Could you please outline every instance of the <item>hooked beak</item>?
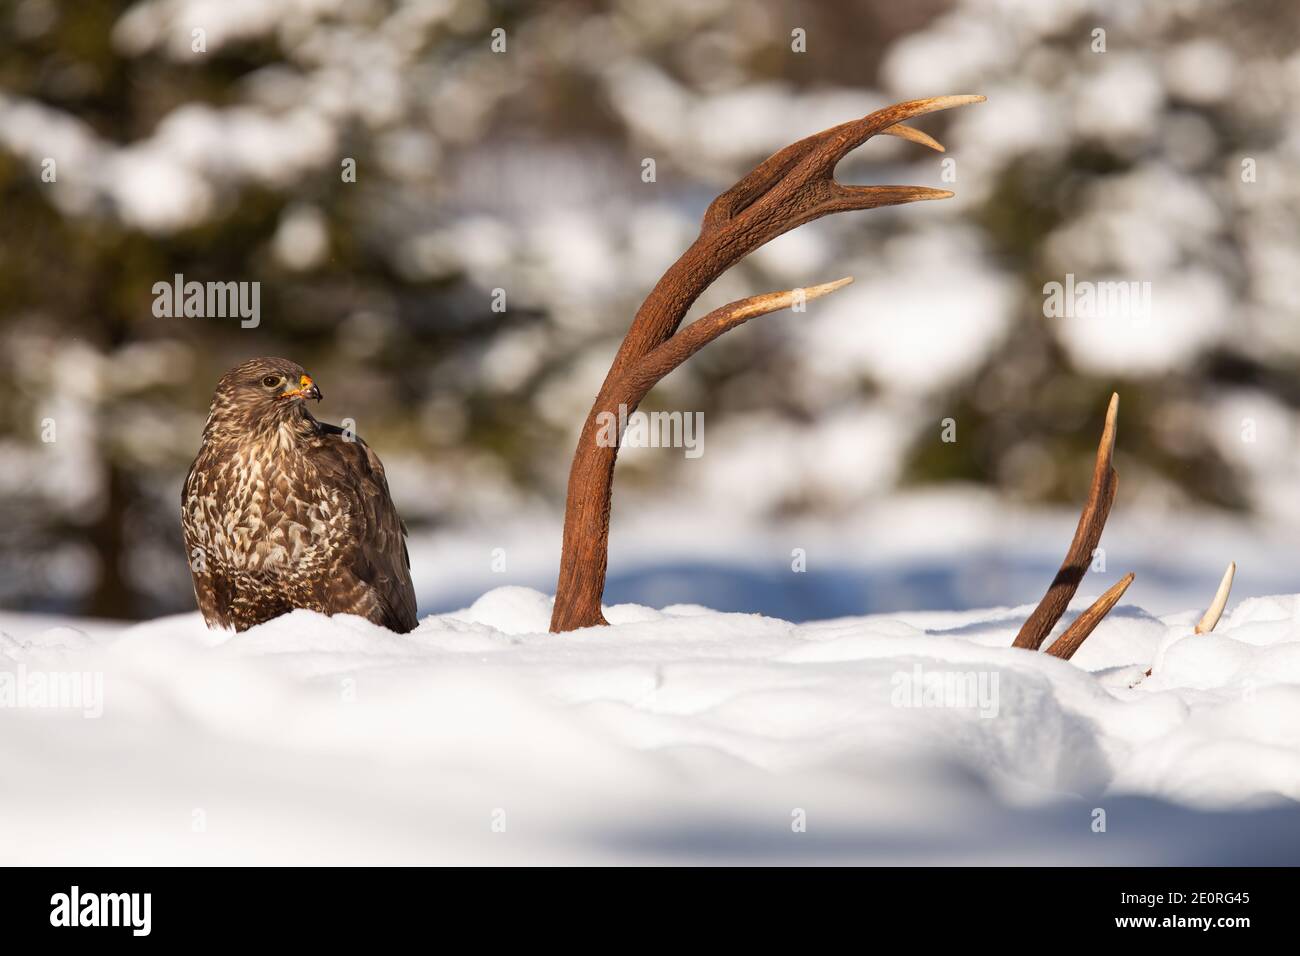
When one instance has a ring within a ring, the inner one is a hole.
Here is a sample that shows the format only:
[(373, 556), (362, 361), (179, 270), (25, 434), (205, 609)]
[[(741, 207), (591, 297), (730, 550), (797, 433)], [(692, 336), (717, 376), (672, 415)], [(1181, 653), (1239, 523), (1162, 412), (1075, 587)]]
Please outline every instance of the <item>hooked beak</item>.
[(281, 398), (302, 400), (313, 399), (319, 402), (323, 397), (321, 391), (310, 376), (303, 374), (300, 379), (298, 388), (286, 391), (281, 394)]

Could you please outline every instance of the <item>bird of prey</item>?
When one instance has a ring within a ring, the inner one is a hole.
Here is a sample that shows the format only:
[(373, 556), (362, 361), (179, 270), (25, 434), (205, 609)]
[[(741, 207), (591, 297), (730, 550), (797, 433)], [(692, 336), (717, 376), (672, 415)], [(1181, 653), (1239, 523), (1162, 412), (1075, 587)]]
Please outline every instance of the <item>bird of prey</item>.
[(328, 614), (356, 614), (397, 632), (409, 632), (418, 624), (403, 524), (390, 497), (383, 466), (372, 450), (350, 431), (314, 419), (305, 400), (323, 398), (320, 390), (300, 365), (282, 358), (257, 358), (229, 370), (217, 384), (199, 450), (182, 489), (182, 527), (198, 605), (208, 626), (243, 630), (300, 607)]

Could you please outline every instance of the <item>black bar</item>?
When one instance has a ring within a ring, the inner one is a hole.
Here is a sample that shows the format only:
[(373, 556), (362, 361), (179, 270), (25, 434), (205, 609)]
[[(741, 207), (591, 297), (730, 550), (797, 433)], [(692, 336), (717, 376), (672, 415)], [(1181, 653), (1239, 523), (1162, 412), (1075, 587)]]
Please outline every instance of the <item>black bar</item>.
[[(592, 938), (602, 924), (611, 924), (602, 949), (654, 935), (671, 947), (723, 932), (739, 938), (836, 932), (865, 947), (902, 936), (920, 943), (1004, 938), (1067, 942), (1098, 939), (1180, 943), (1198, 935), (1224, 945), (1289, 936), (1295, 922), (1294, 870), (1230, 868), (906, 868), (734, 869), (724, 874), (713, 868), (665, 868), (608, 873), (579, 870), (551, 873), (462, 869), (453, 873), (415, 868), (55, 868), (4, 870), (5, 943), (202, 942), (286, 942), (337, 946), (405, 937), (452, 942), (467, 933), (486, 946), (502, 932), (534, 930), (534, 943)], [(118, 926), (52, 926), (75, 885), (84, 914), (120, 915)], [(138, 894), (131, 910), (120, 895), (103, 908), (100, 894)], [(148, 934), (142, 931), (144, 894), (148, 894)]]

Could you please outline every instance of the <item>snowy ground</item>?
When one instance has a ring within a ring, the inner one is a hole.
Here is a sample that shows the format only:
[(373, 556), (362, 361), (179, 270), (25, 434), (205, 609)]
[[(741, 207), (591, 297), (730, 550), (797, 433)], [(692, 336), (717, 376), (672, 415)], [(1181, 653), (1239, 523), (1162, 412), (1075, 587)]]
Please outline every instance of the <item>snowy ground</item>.
[(1212, 636), (1189, 635), (1200, 608), (1158, 619), (1130, 605), (1117, 608), (1070, 663), (1007, 647), (1028, 608), (895, 614), (802, 624), (686, 606), (610, 608), (611, 628), (548, 636), (549, 599), (530, 588), (504, 587), (486, 594), (465, 611), (426, 618), (413, 634), (398, 637), (360, 620), (299, 611), (238, 636), (209, 633), (195, 613), (126, 627), (0, 614), (0, 671), (29, 682), (88, 672), (83, 710), (94, 710), (93, 675), (102, 675), (102, 716), (87, 718), (80, 709), (0, 708), (0, 859), (7, 863), (549, 863), (564, 862), (1077, 863), (1300, 864), (1300, 595), (1236, 602)]

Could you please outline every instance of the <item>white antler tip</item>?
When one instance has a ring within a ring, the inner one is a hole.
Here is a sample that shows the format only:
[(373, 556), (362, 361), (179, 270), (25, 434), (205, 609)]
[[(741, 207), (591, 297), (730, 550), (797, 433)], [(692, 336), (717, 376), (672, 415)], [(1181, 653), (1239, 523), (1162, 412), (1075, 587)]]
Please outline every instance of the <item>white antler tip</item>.
[[(828, 282), (806, 287), (802, 290), (805, 299), (818, 298), (829, 294), (853, 282), (853, 277), (849, 276)], [(793, 297), (793, 291), (785, 294)]]
[(1221, 580), (1220, 584), (1213, 601), (1195, 628), (1195, 634), (1204, 634), (1212, 632), (1217, 625), (1228, 601), (1235, 575), (1236, 567), (1235, 561), (1230, 561)]
[(1113, 456), (1117, 432), (1117, 422), (1119, 406), (1119, 396), (1116, 391), (1111, 397), (1106, 415), (1101, 443), (1102, 452), (1107, 460)]
[(935, 97), (928, 101), (934, 109), (938, 110), (984, 102), (988, 97), (978, 94), (960, 94)]

